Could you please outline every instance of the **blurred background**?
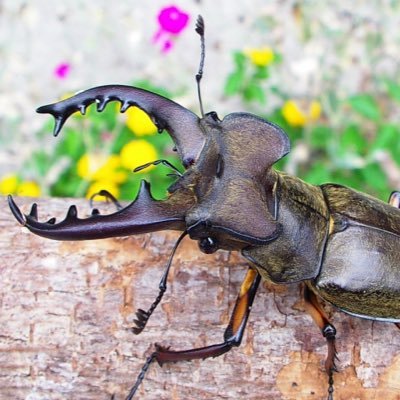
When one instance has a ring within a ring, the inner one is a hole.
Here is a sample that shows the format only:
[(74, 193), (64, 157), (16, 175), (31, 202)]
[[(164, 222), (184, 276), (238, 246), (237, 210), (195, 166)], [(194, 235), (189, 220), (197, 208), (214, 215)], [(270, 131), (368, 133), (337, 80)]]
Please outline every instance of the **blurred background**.
[(150, 179), (155, 198), (164, 198), (168, 186), (175, 180), (164, 165), (152, 166), (134, 174), (133, 168), (158, 159), (166, 159), (181, 170), (180, 163), (172, 150), (173, 144), (166, 133), (160, 135), (146, 116), (140, 110), (132, 108), (123, 115), (113, 102), (100, 114), (90, 108), (85, 117), (74, 113), (58, 138), (52, 138), (53, 122), (49, 116), (36, 114), (36, 107), (68, 97), (77, 91), (99, 85), (115, 83), (133, 85), (161, 93), (199, 114), (195, 80), (200, 54), (199, 37), (194, 31), (197, 15), (202, 13), (206, 24), (206, 60), (202, 91), (205, 111), (217, 111), (220, 117), (235, 111), (252, 112), (275, 122), (285, 129), (292, 142), (292, 151), (277, 167), (314, 184), (337, 182), (369, 193), (386, 201), (391, 191), (400, 188), (400, 0), (340, 1), (249, 0), (240, 2), (203, 0), (151, 1), (128, 1), (120, 2), (71, 0), (67, 2), (0, 0), (0, 194), (88, 197), (104, 188), (120, 199), (134, 199), (140, 179)]

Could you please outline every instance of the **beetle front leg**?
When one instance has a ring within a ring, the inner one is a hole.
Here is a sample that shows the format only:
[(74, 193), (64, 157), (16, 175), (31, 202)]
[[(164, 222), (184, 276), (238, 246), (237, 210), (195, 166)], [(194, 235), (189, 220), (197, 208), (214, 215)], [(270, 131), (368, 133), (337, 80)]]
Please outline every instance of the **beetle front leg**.
[(155, 360), (161, 365), (167, 362), (188, 361), (196, 359), (202, 359), (219, 356), (229, 351), (232, 347), (240, 345), (256, 292), (260, 283), (261, 277), (255, 270), (249, 269), (241, 286), (229, 324), (224, 333), (224, 341), (221, 343), (200, 348), (178, 351), (172, 351), (167, 348), (156, 345), (156, 351), (151, 354), (146, 361), (134, 385), (127, 396), (126, 400), (131, 400), (136, 392), (146, 373), (151, 363)]
[(317, 297), (312, 290), (311, 290), (305, 285), (303, 294), (304, 298), (306, 311), (310, 314), (314, 321), (320, 329), (324, 337), (326, 338), (328, 347), (328, 354), (325, 363), (325, 368), (329, 378), (328, 400), (333, 400), (333, 373), (338, 371), (335, 362), (337, 358), (337, 353), (335, 343), (336, 333), (336, 329), (330, 322), (325, 312), (319, 303)]
[(94, 193), (90, 198), (89, 200), (91, 209), (93, 214), (93, 210), (97, 210), (97, 209), (93, 207), (93, 204), (94, 198), (100, 196), (105, 198), (107, 202), (110, 201), (115, 206), (117, 210), (121, 210), (123, 207), (113, 195), (108, 191), (103, 189), (98, 192)]

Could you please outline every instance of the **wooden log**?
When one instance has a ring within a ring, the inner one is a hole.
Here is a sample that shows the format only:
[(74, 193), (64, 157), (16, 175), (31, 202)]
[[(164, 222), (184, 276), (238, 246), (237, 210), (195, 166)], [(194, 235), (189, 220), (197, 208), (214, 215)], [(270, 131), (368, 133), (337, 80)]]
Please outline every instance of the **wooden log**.
[[(178, 236), (176, 232), (164, 232), (125, 238), (80, 242), (58, 242), (37, 237), (18, 225), (8, 209), (5, 198), (1, 198), (0, 219), (0, 242), (2, 251), (0, 301), (0, 399), (86, 399), (124, 399), (155, 342), (177, 349), (191, 348), (220, 342), (246, 268), (246, 262), (239, 255), (220, 251), (213, 255), (203, 255), (191, 239), (185, 239), (175, 257), (164, 302), (156, 311), (142, 334), (135, 336), (130, 329), (137, 307), (147, 309), (158, 293), (158, 283), (171, 250)], [(137, 397), (141, 399), (326, 399), (327, 379), (323, 366), (326, 354), (325, 340), (303, 309), (297, 285), (278, 286), (265, 282), (257, 294), (242, 346), (216, 359), (151, 366)], [(400, 331), (392, 324), (357, 319), (328, 308), (338, 332), (339, 373), (335, 375), (335, 400), (346, 399), (400, 399)], [(89, 211), (87, 200), (39, 199), (39, 219), (64, 215), (70, 204), (77, 203), (80, 216)], [(27, 211), (32, 200), (19, 198), (17, 202)]]

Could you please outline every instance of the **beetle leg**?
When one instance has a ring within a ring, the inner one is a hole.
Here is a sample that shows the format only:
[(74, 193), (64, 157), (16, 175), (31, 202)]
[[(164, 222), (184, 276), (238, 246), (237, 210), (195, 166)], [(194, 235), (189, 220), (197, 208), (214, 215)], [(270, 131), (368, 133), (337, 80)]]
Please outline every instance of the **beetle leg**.
[(155, 360), (162, 366), (166, 362), (188, 361), (196, 359), (202, 359), (219, 356), (229, 351), (233, 346), (239, 346), (242, 340), (247, 321), (250, 313), (255, 295), (260, 282), (261, 277), (254, 269), (249, 269), (241, 286), (229, 324), (224, 333), (224, 341), (221, 343), (200, 348), (178, 351), (172, 351), (165, 347), (160, 346), (156, 344), (156, 351), (151, 354), (147, 359), (134, 385), (127, 396), (126, 400), (131, 400), (136, 392), (140, 384), (143, 380), (146, 372), (152, 362)]
[(328, 354), (325, 363), (325, 368), (329, 378), (328, 399), (329, 400), (333, 399), (333, 373), (338, 371), (334, 361), (337, 359), (337, 353), (335, 344), (336, 330), (334, 326), (330, 322), (325, 312), (319, 303), (317, 297), (314, 292), (305, 285), (303, 294), (304, 298), (306, 311), (310, 314), (314, 321), (320, 329), (324, 337), (326, 338), (328, 347)]
[(107, 200), (105, 201), (109, 201), (114, 204), (117, 210), (121, 210), (123, 207), (113, 195), (108, 191), (103, 189), (98, 192), (94, 193), (90, 198), (89, 200), (90, 202), (90, 206), (92, 210), (96, 210), (95, 209), (93, 206), (93, 201), (95, 197), (100, 196), (104, 197)]

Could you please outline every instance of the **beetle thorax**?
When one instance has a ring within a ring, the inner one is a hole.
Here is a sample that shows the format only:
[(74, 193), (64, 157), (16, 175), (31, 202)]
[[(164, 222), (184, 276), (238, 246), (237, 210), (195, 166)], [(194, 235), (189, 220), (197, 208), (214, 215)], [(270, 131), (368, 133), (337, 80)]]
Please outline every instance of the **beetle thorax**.
[[(186, 190), (190, 188), (196, 199), (195, 204), (186, 214), (186, 220), (187, 230), (191, 238), (199, 242), (200, 250), (206, 253), (211, 253), (219, 249), (240, 250), (250, 245), (263, 244), (275, 238), (277, 233), (277, 226), (271, 214), (269, 207), (273, 201), (271, 197), (275, 176), (268, 163), (262, 162), (264, 157), (275, 159), (276, 149), (271, 144), (271, 135), (267, 132), (261, 132), (256, 129), (247, 131), (249, 114), (232, 114), (220, 121), (215, 114), (208, 114), (201, 121), (201, 127), (205, 133), (206, 141), (198, 159), (187, 171), (182, 178), (182, 183)], [(263, 149), (258, 148), (254, 142), (254, 135), (261, 135), (266, 143)]]

